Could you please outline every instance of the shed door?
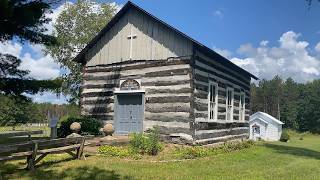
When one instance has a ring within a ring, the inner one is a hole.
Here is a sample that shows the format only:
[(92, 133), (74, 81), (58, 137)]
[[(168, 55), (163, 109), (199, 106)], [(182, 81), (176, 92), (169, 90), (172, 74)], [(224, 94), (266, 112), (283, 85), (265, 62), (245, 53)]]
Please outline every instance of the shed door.
[(127, 134), (135, 132), (142, 132), (143, 130), (143, 106), (142, 95), (140, 94), (120, 94), (122, 95), (117, 95), (117, 101), (115, 125), (115, 133), (118, 134)]

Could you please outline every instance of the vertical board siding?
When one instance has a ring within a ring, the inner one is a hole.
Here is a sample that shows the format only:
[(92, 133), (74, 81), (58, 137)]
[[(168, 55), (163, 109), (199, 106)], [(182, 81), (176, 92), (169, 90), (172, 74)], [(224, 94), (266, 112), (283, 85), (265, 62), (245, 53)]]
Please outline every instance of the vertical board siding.
[(82, 114), (98, 118), (103, 121), (113, 122), (114, 108), (114, 96), (113, 92), (115, 88), (119, 88), (119, 83), (120, 79), (125, 79), (133, 77), (141, 80), (141, 88), (145, 90), (145, 108), (144, 131), (158, 125), (163, 134), (180, 133), (186, 133), (191, 134), (190, 125), (190, 113), (191, 109), (190, 105), (192, 92), (190, 84), (191, 82), (190, 78), (191, 68), (189, 64), (189, 60), (164, 60), (160, 61), (131, 62), (129, 61), (127, 65), (122, 63), (120, 70), (114, 70), (118, 68), (111, 65), (102, 67), (94, 66), (86, 67), (83, 78), (82, 95), (82, 101), (81, 106)]
[(149, 17), (131, 8), (107, 33), (105, 33), (98, 41), (86, 54), (87, 66), (93, 66), (101, 64), (110, 64), (125, 61), (130, 59), (130, 39), (127, 38), (131, 32), (137, 36), (133, 41), (132, 52), (132, 60), (154, 60), (165, 59), (172, 57), (188, 56), (192, 55), (192, 42), (189, 40), (177, 34), (172, 30), (162, 24), (157, 23)]

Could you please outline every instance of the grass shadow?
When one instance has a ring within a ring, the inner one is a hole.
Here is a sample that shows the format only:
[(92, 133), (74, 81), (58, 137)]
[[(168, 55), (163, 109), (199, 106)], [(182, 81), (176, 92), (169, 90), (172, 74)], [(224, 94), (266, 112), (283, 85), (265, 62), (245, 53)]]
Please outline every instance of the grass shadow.
[(122, 176), (114, 171), (115, 170), (108, 170), (97, 167), (93, 167), (83, 166), (84, 167), (70, 168), (64, 169), (63, 171), (59, 173), (53, 170), (40, 170), (40, 169), (35, 171), (30, 174), (32, 179), (44, 179), (44, 177), (51, 179), (72, 179), (79, 180), (100, 179), (112, 180), (127, 179), (133, 179), (132, 177), (128, 176)]
[(64, 162), (66, 162), (70, 161), (75, 160), (74, 158), (70, 156), (71, 157), (63, 157), (63, 159), (61, 159), (55, 160), (51, 158), (50, 160), (43, 160), (38, 163), (35, 167), (35, 168), (44, 167), (48, 167), (52, 165)]
[(305, 148), (282, 145), (270, 144), (265, 144), (264, 146), (268, 148), (270, 148), (274, 150), (278, 153), (284, 154), (288, 154), (297, 156), (313, 158), (318, 159), (320, 159), (320, 152), (313, 150), (312, 150)]
[(0, 172), (0, 180), (5, 179), (19, 179), (23, 177), (27, 177), (28, 178), (37, 180), (37, 179), (41, 180), (46, 179), (66, 179), (85, 180), (98, 179), (115, 180), (126, 179), (130, 180), (135, 179), (131, 177), (126, 175), (121, 175), (114, 171), (115, 170), (110, 170), (104, 169), (97, 167), (91, 167), (87, 166), (77, 167), (73, 168), (73, 167), (63, 169), (63, 171), (59, 171), (49, 168), (51, 167), (45, 168), (36, 168), (34, 172), (22, 169), (16, 169), (20, 166), (18, 166), (11, 164), (6, 164), (6, 168), (7, 170)]
[[(76, 160), (79, 160), (67, 154), (65, 155), (67, 156), (64, 156), (59, 159), (56, 159), (58, 158), (54, 156), (52, 157), (51, 158), (49, 154), (49, 159), (44, 158), (46, 159), (40, 161), (35, 167), (37, 168), (40, 167), (50, 167), (52, 165), (60, 163), (65, 162)], [(88, 154), (85, 154), (85, 158), (89, 157), (92, 155)], [(83, 160), (85, 159), (80, 159)]]

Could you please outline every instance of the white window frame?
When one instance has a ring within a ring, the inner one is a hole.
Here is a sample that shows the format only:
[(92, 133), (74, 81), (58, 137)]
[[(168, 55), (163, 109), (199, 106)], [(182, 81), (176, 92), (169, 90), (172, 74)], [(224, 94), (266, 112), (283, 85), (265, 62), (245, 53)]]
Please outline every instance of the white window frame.
[[(246, 111), (245, 104), (245, 100), (246, 96), (244, 91), (242, 91), (240, 92), (239, 105), (239, 121), (245, 121), (245, 109)], [(243, 101), (241, 100), (243, 97)]]
[[(232, 121), (234, 120), (233, 116), (234, 106), (234, 89), (230, 87), (227, 87), (226, 92), (226, 116), (225, 114), (226, 118), (226, 121)], [(228, 117), (228, 103), (229, 99), (228, 95), (228, 91), (231, 91), (231, 107), (230, 114), (231, 118), (229, 120)]]
[[(209, 81), (208, 91), (208, 95), (207, 99), (208, 103), (208, 121), (217, 121), (218, 113), (218, 84), (215, 82)], [(215, 95), (214, 99), (216, 104), (215, 105), (213, 111), (214, 115), (213, 116), (215, 117), (211, 118), (211, 112), (212, 104), (210, 100), (212, 98), (210, 98), (212, 94), (211, 93), (211, 87), (214, 86), (215, 86)]]

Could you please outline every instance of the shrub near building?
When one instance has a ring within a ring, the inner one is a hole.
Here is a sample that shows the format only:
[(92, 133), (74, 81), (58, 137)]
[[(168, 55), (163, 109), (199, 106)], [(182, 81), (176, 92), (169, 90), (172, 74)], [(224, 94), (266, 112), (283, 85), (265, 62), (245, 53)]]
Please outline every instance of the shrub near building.
[(157, 155), (163, 148), (162, 144), (160, 142), (159, 134), (157, 129), (151, 129), (148, 134), (138, 133), (134, 133), (131, 138), (130, 141), (130, 146), (134, 152), (136, 152), (140, 154)]
[(282, 132), (280, 139), (281, 142), (288, 142), (290, 140), (290, 136), (287, 130), (286, 130)]
[(58, 136), (61, 137), (65, 137), (70, 134), (72, 133), (70, 129), (70, 125), (74, 122), (78, 122), (82, 125), (81, 126), (80, 134), (85, 135), (97, 135), (100, 133), (99, 130), (102, 126), (102, 122), (98, 120), (93, 118), (83, 117), (65, 117), (64, 119), (63, 117), (60, 123), (60, 127), (58, 129)]

